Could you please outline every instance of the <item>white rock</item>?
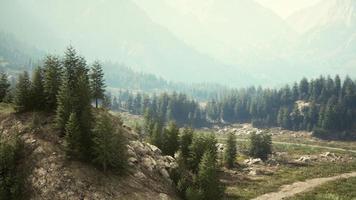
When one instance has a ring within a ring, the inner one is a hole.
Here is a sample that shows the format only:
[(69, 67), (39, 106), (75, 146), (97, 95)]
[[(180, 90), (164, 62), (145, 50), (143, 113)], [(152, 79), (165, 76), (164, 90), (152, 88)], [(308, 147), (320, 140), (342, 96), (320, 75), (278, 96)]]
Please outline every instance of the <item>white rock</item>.
[(159, 199), (162, 200), (169, 200), (170, 199), (168, 195), (163, 193), (160, 193), (159, 195)]
[(259, 164), (263, 164), (263, 161), (259, 158), (253, 159), (252, 158), (244, 160), (244, 164), (251, 165)]
[(161, 154), (161, 150), (157, 147), (153, 145), (147, 143), (148, 147), (149, 146), (151, 150), (152, 151), (156, 154)]
[(154, 168), (155, 170), (155, 168), (157, 164), (155, 160), (150, 156), (147, 156), (143, 158), (143, 163), (144, 167), (150, 171), (152, 171)]

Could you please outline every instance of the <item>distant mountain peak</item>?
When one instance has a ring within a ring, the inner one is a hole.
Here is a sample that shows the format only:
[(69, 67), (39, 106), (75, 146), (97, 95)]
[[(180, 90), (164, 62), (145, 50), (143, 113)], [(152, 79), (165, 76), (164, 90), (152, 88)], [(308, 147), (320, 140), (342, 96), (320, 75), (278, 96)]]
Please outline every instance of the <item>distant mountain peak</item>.
[(299, 11), (291, 16), (287, 19), (288, 23), (297, 31), (300, 33), (305, 33), (313, 29), (332, 24), (342, 25), (348, 28), (356, 25), (356, 0), (324, 0), (313, 6)]

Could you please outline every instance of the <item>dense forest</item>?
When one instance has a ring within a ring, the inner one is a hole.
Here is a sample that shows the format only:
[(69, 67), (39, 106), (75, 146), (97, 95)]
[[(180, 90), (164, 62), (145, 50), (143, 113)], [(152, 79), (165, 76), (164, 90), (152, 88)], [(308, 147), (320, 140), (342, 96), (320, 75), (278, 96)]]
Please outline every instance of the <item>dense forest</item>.
[(206, 105), (190, 98), (186, 94), (176, 93), (169, 94), (165, 93), (158, 96), (139, 93), (133, 93), (126, 91), (121, 92), (118, 96), (113, 98), (112, 108), (116, 110), (123, 109), (135, 114), (143, 114), (150, 118), (157, 118), (163, 123), (173, 120), (180, 126), (187, 125), (198, 127), (206, 126), (215, 123), (247, 123), (251, 122), (255, 127), (269, 127), (278, 126), (290, 130), (303, 130), (314, 131), (315, 136), (324, 137), (322, 136), (348, 137), (352, 137), (352, 131), (355, 127), (356, 103), (356, 87), (355, 82), (347, 76), (343, 81), (338, 75), (333, 78), (320, 76), (319, 78), (311, 80), (304, 78), (299, 82), (291, 86), (289, 85), (279, 89), (265, 89), (252, 87), (244, 89), (226, 91), (224, 97), (218, 97), (208, 101)]

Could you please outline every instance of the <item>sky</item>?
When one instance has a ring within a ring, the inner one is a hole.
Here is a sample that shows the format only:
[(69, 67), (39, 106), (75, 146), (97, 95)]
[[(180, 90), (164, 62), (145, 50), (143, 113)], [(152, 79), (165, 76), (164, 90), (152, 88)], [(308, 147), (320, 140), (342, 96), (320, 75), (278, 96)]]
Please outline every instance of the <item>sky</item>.
[(313, 5), (321, 1), (322, 0), (255, 0), (264, 6), (272, 10), (277, 14), (283, 18), (285, 19), (293, 13), (299, 10)]

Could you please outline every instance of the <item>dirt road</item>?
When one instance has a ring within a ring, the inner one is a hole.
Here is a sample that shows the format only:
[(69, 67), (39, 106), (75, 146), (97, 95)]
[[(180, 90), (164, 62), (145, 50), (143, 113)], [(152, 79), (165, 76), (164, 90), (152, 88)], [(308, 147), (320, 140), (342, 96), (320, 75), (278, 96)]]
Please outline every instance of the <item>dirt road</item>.
[(332, 181), (343, 178), (347, 178), (356, 177), (356, 172), (351, 172), (353, 173), (347, 173), (331, 177), (320, 178), (310, 179), (303, 182), (296, 182), (292, 184), (288, 185), (281, 186), (280, 190), (276, 192), (268, 193), (260, 196), (252, 200), (280, 200), (284, 199), (288, 197), (291, 197), (299, 193), (309, 191), (316, 187), (321, 185), (327, 182)]

